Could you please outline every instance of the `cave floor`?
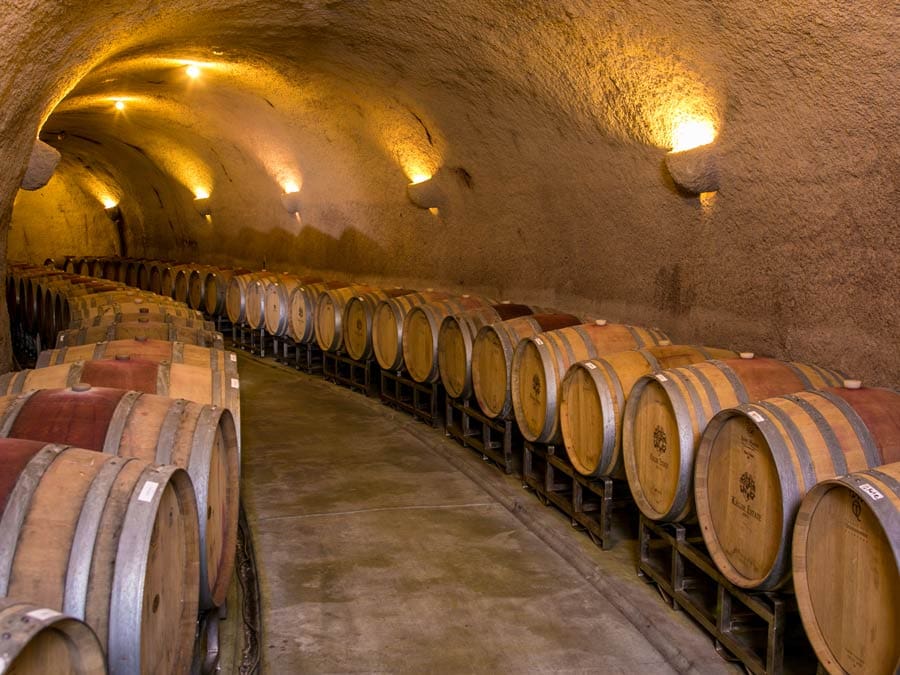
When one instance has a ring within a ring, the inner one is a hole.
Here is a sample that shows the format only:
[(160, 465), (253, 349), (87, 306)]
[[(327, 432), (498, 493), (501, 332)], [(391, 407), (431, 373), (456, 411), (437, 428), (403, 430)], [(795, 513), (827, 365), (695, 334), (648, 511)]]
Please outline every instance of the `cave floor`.
[(739, 672), (718, 657), (709, 638), (686, 615), (668, 609), (654, 589), (635, 576), (635, 539), (621, 541), (610, 551), (602, 551), (583, 534), (572, 529), (567, 518), (523, 489), (520, 479), (505, 475), (474, 453), (429, 427), (370, 398), (278, 364), (241, 353), (240, 358), (243, 428), (242, 497), (250, 526), (259, 575), (262, 621), (261, 654), (264, 673), (431, 672), (435, 673), (558, 672), (603, 673)]

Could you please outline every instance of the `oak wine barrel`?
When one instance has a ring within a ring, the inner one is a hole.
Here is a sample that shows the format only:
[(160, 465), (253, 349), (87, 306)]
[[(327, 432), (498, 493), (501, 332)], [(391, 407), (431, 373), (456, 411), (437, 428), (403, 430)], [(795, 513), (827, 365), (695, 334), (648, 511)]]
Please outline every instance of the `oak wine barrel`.
[(323, 282), (305, 283), (297, 286), (291, 291), (289, 305), (289, 317), (287, 334), (295, 343), (312, 343), (315, 339), (315, 311), (318, 298), (322, 291), (347, 287), (353, 285), (349, 282), (343, 281), (325, 281)]
[(845, 378), (840, 373), (811, 365), (760, 358), (746, 352), (738, 359), (714, 360), (643, 376), (636, 382), (626, 406), (623, 422), (623, 455), (629, 487), (638, 506), (644, 515), (652, 520), (675, 521), (686, 520), (694, 515), (693, 477), (696, 448), (709, 421), (720, 410), (749, 402), (800, 391), (840, 385)]
[(207, 273), (205, 283), (205, 287), (204, 300), (206, 312), (213, 316), (218, 316), (226, 312), (227, 291), (231, 280), (234, 276), (250, 273), (252, 271), (244, 268), (238, 268), (234, 269), (220, 269)]
[(284, 273), (262, 273), (248, 283), (245, 292), (245, 320), (249, 327), (254, 330), (264, 327), (265, 321), (267, 290), (269, 285), (283, 279), (290, 278), (291, 275)]
[(792, 545), (794, 587), (803, 625), (820, 662), (828, 672), (837, 675), (890, 675), (900, 672), (900, 499), (900, 462), (878, 468), (824, 480), (811, 489), (804, 499), (797, 515)]
[(205, 304), (206, 290), (207, 281), (209, 274), (220, 271), (218, 267), (206, 265), (192, 265), (188, 279), (187, 303), (191, 308), (207, 312)]
[(159, 362), (181, 363), (194, 366), (206, 367), (223, 372), (226, 378), (237, 377), (237, 357), (235, 353), (221, 349), (208, 348), (181, 342), (164, 340), (156, 340), (138, 337), (129, 339), (80, 345), (64, 346), (58, 349), (44, 350), (38, 356), (36, 367), (39, 368), (82, 360), (91, 360), (112, 359), (122, 356)]
[(173, 464), (188, 471), (196, 493), (200, 540), (200, 602), (203, 608), (222, 605), (233, 569), (236, 550), (239, 486), (239, 456), (235, 426), (231, 415), (225, 408), (145, 393), (79, 384), (70, 389), (44, 389), (0, 398), (0, 434), (8, 437), (67, 444), (122, 457), (133, 457), (157, 464)]
[(162, 266), (154, 266), (151, 270), (150, 283), (149, 290), (165, 297), (174, 299), (176, 277), (180, 271), (190, 267), (189, 265), (182, 263), (169, 263)]
[(440, 378), (448, 395), (457, 399), (468, 399), (472, 394), (472, 348), (478, 332), (483, 326), (537, 313), (544, 313), (548, 310), (526, 305), (503, 302), (448, 315), (444, 318), (440, 325), (437, 340), (437, 361)]
[(187, 343), (204, 347), (224, 349), (224, 338), (220, 332), (197, 328), (181, 327), (171, 323), (157, 322), (142, 319), (135, 322), (114, 323), (109, 325), (61, 331), (57, 336), (56, 347), (81, 345), (103, 341), (109, 341), (133, 338), (144, 338)]
[(338, 352), (344, 349), (344, 326), (343, 321), (344, 311), (349, 300), (358, 294), (377, 290), (369, 286), (356, 284), (340, 288), (323, 290), (316, 301), (314, 325), (315, 337), (319, 346), (323, 351)]
[(646, 374), (712, 359), (734, 358), (738, 355), (733, 351), (707, 347), (684, 345), (659, 345), (637, 350), (619, 352), (597, 359), (582, 361), (571, 366), (562, 382), (560, 397), (560, 428), (566, 452), (574, 468), (583, 475), (624, 477), (621, 447), (622, 419), (626, 402), (637, 379)]
[(522, 339), (546, 332), (583, 323), (583, 319), (570, 314), (542, 313), (517, 318), (488, 325), (481, 328), (476, 336), (472, 350), (472, 384), (474, 393), (479, 406), (486, 415), (493, 418), (508, 418), (512, 411), (511, 376), (511, 364), (516, 347)]
[(405, 319), (410, 310), (425, 303), (444, 299), (451, 297), (450, 293), (426, 289), (425, 291), (412, 293), (385, 299), (378, 303), (374, 311), (372, 326), (372, 341), (374, 354), (380, 366), (386, 370), (397, 371), (403, 368), (403, 335)]
[(291, 295), (295, 289), (305, 283), (302, 277), (295, 275), (283, 275), (278, 279), (268, 284), (265, 293), (264, 318), (266, 332), (274, 336), (280, 337), (288, 334), (290, 323), (290, 307)]
[(188, 473), (175, 466), (155, 466), (147, 461), (36, 441), (0, 440), (4, 510), (0, 524), (0, 594), (27, 598), (32, 602), (74, 616), (88, 624), (106, 650), (111, 673), (186, 672), (190, 663), (198, 604), (199, 563), (198, 512)]
[(235, 325), (245, 323), (247, 319), (246, 311), (247, 307), (247, 291), (251, 283), (260, 277), (269, 278), (272, 273), (264, 271), (241, 274), (233, 275), (230, 279), (227, 286), (225, 304), (226, 311), (229, 321)]
[[(900, 460), (900, 394), (890, 390), (873, 388), (852, 389), (844, 387), (771, 398), (721, 411), (709, 421), (698, 448), (694, 477), (697, 515), (707, 547), (716, 565), (729, 580), (743, 588), (770, 590), (782, 587), (790, 580), (790, 540), (796, 514), (804, 495), (820, 481)], [(846, 382), (855, 388), (859, 382)]]
[(559, 416), (559, 391), (561, 382), (569, 367), (576, 362), (626, 350), (668, 343), (666, 335), (657, 329), (651, 329), (621, 324), (610, 324), (602, 320), (547, 332), (523, 339), (515, 349), (511, 369), (511, 394), (517, 425), (526, 439), (533, 442), (554, 443), (560, 441)]
[(377, 304), (383, 300), (417, 292), (413, 290), (400, 288), (376, 289), (353, 296), (347, 302), (342, 320), (344, 332), (344, 345), (348, 355), (359, 362), (372, 358), (373, 352), (372, 330), (374, 313)]
[(201, 329), (211, 331), (215, 330), (215, 323), (207, 321), (193, 314), (196, 311), (185, 308), (175, 308), (163, 311), (154, 310), (153, 312), (148, 311), (147, 306), (143, 306), (136, 312), (121, 313), (109, 312), (81, 320), (70, 321), (67, 328), (82, 328), (102, 326), (108, 326), (112, 324), (140, 322), (142, 320), (171, 324), (182, 327)]
[(83, 622), (52, 609), (40, 607), (9, 598), (0, 598), (0, 653), (2, 657), (0, 672), (18, 675), (45, 675), (49, 673), (58, 673), (68, 675), (93, 675), (107, 672), (103, 649), (93, 631)]

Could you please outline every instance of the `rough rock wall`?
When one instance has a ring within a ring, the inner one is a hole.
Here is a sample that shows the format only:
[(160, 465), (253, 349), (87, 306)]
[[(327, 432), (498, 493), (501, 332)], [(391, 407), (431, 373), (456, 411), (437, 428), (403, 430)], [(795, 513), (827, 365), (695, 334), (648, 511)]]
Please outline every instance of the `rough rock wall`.
[[(678, 340), (716, 344), (836, 366), (875, 383), (895, 385), (900, 379), (895, 306), (900, 286), (900, 237), (894, 224), (898, 205), (897, 23), (890, 6), (875, 2), (774, 3), (675, 1), (460, 3), (252, 2), (216, 10), (217, 2), (167, 3), (165, 9), (124, 10), (115, 16), (68, 15), (68, 30), (53, 33), (61, 59), (36, 62), (37, 43), (20, 44), (32, 78), (10, 70), (0, 78), (27, 91), (18, 119), (6, 118), (0, 156), (14, 165), (28, 154), (21, 133), (35, 133), (43, 114), (92, 65), (98, 65), (48, 119), (47, 128), (69, 130), (69, 140), (56, 146), (107, 168), (121, 187), (133, 253), (296, 268), (311, 267), (370, 280), (469, 288), (662, 327)], [(702, 198), (681, 194), (662, 166), (679, 118), (705, 118), (719, 133), (721, 190)], [(404, 195), (413, 173), (430, 174), (442, 166), (446, 182), (438, 215), (414, 207)], [(211, 189), (211, 218), (196, 213), (189, 173), (200, 174)], [(31, 34), (49, 19), (45, 3), (26, 17), (5, 17), (8, 26)], [(279, 195), (291, 175), (300, 182), (300, 218), (284, 211)], [(207, 64), (201, 82), (185, 83), (180, 70), (189, 59)], [(133, 96), (122, 115), (110, 111), (114, 95)], [(14, 220), (26, 224), (36, 213), (21, 207)], [(70, 145), (73, 133), (102, 142)], [(12, 182), (2, 183), (0, 195), (12, 194)]]

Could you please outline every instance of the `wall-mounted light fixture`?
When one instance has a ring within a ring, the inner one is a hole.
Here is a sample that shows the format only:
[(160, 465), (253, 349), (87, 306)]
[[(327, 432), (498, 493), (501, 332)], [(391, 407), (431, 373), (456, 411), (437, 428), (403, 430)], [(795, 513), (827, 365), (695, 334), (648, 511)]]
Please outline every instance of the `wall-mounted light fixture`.
[(675, 125), (673, 132), (672, 151), (666, 155), (665, 162), (668, 172), (676, 184), (685, 191), (696, 194), (713, 192), (719, 190), (718, 150), (715, 127), (709, 119), (687, 119)]
[(107, 216), (111, 221), (116, 222), (121, 221), (122, 215), (119, 205), (116, 203), (110, 203), (107, 205), (105, 205), (104, 210)]
[(420, 176), (415, 177), (413, 181), (407, 185), (407, 196), (414, 205), (424, 209), (439, 209), (445, 204), (446, 196), (444, 188), (444, 175), (442, 169), (439, 169), (432, 177)]
[(292, 192), (286, 192), (281, 195), (281, 202), (285, 210), (289, 213), (294, 214), (298, 214), (301, 209), (300, 191), (294, 191)]
[(201, 216), (207, 217), (211, 215), (209, 192), (203, 191), (198, 191), (195, 196), (194, 203), (196, 209)]

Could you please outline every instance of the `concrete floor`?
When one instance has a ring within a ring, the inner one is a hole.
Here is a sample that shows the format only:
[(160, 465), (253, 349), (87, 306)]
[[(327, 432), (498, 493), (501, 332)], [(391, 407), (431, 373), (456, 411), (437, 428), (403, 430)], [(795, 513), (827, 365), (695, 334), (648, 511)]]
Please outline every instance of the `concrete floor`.
[(716, 655), (710, 640), (685, 616), (667, 609), (654, 590), (635, 577), (633, 540), (605, 553), (571, 528), (566, 518), (522, 489), (519, 479), (508, 477), (440, 433), (372, 399), (278, 365), (240, 355), (244, 438), (243, 494), (259, 566), (263, 621), (262, 656), (265, 673), (429, 672), (434, 673), (606, 673), (737, 672)]

